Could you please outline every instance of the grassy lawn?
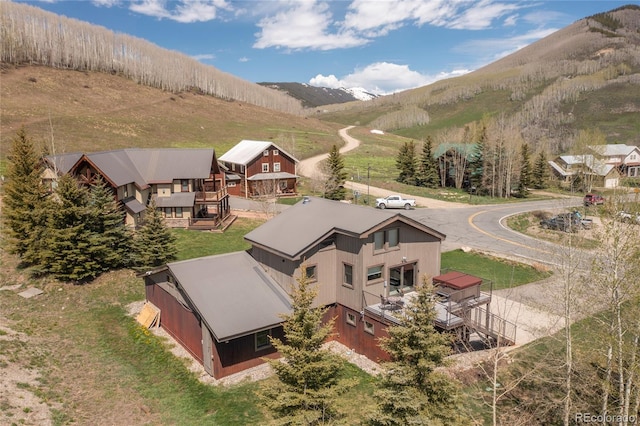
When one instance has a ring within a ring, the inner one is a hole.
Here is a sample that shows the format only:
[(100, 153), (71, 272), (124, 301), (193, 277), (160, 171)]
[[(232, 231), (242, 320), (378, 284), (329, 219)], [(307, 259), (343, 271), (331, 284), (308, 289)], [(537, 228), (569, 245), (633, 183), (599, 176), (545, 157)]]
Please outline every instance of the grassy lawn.
[(244, 239), (244, 235), (265, 222), (258, 219), (239, 218), (223, 233), (217, 233), (204, 231), (181, 229), (173, 229), (172, 231), (177, 239), (177, 245), (178, 251), (177, 260), (184, 260), (192, 258), (207, 256), (245, 250), (251, 247)]
[[(544, 279), (550, 276), (551, 272), (541, 268), (538, 268), (528, 265), (496, 258), (482, 254), (473, 252), (466, 253), (461, 250), (455, 250), (442, 253), (441, 260), (441, 266), (443, 270), (454, 270), (480, 277), (484, 279), (493, 281), (493, 289), (495, 290), (514, 287)], [(489, 290), (484, 283), (482, 290)]]

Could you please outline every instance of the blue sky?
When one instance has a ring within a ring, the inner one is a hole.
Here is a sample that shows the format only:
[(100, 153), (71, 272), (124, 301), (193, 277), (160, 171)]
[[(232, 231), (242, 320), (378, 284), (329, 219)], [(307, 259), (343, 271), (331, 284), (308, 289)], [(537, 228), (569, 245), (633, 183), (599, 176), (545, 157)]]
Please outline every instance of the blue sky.
[(610, 1), (388, 0), (352, 0), (348, 1), (284, 0), (239, 1), (217, 0), (100, 0), (50, 1), (27, 1), (32, 5), (62, 15), (105, 27), (113, 31), (144, 39), (164, 48), (181, 52), (220, 70), (252, 82), (297, 82), (328, 87), (361, 87), (378, 94), (385, 94), (429, 84), (439, 79), (460, 75), (492, 62), (548, 35), (584, 17), (628, 4), (639, 4), (638, 0)]

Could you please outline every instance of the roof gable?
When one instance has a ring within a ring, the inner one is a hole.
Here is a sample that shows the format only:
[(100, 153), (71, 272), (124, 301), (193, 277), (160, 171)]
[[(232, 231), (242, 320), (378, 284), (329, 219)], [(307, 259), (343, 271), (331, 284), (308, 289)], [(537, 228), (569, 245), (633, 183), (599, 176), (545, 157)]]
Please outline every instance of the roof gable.
[(242, 140), (219, 158), (220, 161), (237, 164), (246, 165), (259, 156), (261, 156), (263, 152), (271, 147), (277, 148), (280, 152), (289, 157), (297, 164), (298, 160), (275, 144), (267, 141)]
[(291, 311), (291, 303), (288, 296), (276, 282), (264, 272), (257, 262), (245, 251), (205, 257), (170, 263), (167, 266), (186, 297), (197, 311), (214, 335), (217, 341), (225, 341), (278, 325), (282, 322), (280, 315)]
[(288, 258), (297, 259), (311, 247), (335, 232), (353, 236), (359, 238), (366, 237), (376, 229), (387, 225), (397, 220), (401, 220), (409, 225), (422, 230), (442, 240), (445, 236), (403, 215), (385, 210), (380, 210), (314, 197), (308, 197), (308, 202), (302, 201), (287, 209), (269, 221), (245, 235), (247, 241)]

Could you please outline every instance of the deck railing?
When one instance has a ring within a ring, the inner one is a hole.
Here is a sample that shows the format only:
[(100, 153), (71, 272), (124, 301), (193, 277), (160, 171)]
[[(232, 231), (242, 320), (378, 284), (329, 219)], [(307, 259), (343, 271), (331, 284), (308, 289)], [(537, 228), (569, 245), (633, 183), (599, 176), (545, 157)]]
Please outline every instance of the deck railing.
[(228, 195), (228, 191), (225, 185), (224, 187), (216, 191), (196, 191), (196, 196), (195, 194), (196, 201), (201, 202), (215, 202), (219, 201), (223, 198)]
[(465, 313), (465, 319), (469, 327), (487, 336), (494, 338), (499, 345), (510, 345), (515, 344), (517, 325), (495, 314), (490, 313), (485, 308), (477, 307), (470, 310)]

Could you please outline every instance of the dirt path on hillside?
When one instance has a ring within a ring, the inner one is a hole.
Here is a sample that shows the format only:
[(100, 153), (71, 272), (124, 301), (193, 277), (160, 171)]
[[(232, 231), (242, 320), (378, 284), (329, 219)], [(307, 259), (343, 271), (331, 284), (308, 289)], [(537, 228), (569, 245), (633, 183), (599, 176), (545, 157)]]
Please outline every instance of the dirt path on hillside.
[[(347, 181), (344, 186), (350, 189), (359, 191), (362, 194), (369, 194), (378, 197), (385, 197), (394, 194), (400, 195), (404, 198), (410, 198), (415, 199), (417, 207), (442, 208), (454, 208), (469, 207), (465, 204), (443, 201), (430, 198), (410, 195), (397, 192), (385, 189), (351, 181)], [(298, 168), (298, 173), (303, 176), (316, 180), (324, 180), (324, 174), (320, 167), (320, 163), (329, 157), (327, 153), (305, 159), (300, 161)], [(339, 134), (346, 144), (338, 151), (342, 154), (346, 153), (359, 147), (361, 141), (347, 134), (349, 130), (356, 126), (350, 126), (339, 130)]]

